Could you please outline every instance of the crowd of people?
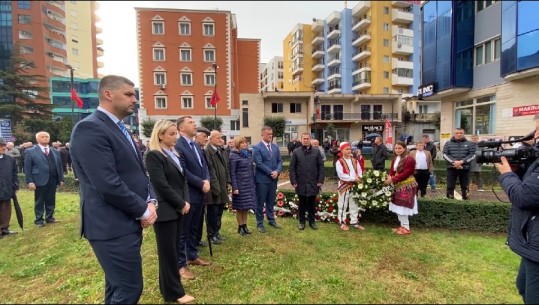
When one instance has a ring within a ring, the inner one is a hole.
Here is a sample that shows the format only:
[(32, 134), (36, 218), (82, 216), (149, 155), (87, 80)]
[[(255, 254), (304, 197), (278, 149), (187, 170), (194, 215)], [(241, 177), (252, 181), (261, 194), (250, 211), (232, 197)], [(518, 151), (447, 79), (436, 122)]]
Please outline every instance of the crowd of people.
[[(156, 238), (159, 272), (159, 287), (164, 301), (185, 304), (196, 299), (185, 291), (182, 282), (196, 277), (190, 265), (209, 266), (213, 262), (200, 256), (200, 246), (204, 245), (202, 234), (205, 222), (208, 241), (220, 245), (227, 239), (220, 233), (223, 213), (229, 203), (235, 212), (239, 237), (254, 233), (247, 227), (249, 211), (254, 211), (257, 231), (266, 234), (266, 224), (277, 230), (283, 228), (276, 221), (274, 208), (278, 179), (283, 170), (283, 162), (279, 148), (273, 141), (273, 129), (265, 125), (260, 132), (260, 141), (249, 150), (246, 137), (237, 136), (225, 143), (220, 131), (198, 127), (191, 116), (182, 116), (177, 121), (157, 120), (146, 146), (130, 134), (122, 120), (134, 111), (136, 103), (133, 81), (120, 76), (110, 75), (101, 79), (98, 89), (99, 105), (96, 112), (79, 122), (72, 131), (71, 144), (50, 143), (50, 135), (43, 131), (36, 134), (37, 145), (25, 143), (17, 148), (0, 138), (0, 237), (16, 233), (8, 229), (11, 212), (10, 200), (19, 188), (18, 172), (24, 172), (28, 186), (35, 194), (35, 225), (39, 227), (58, 222), (54, 216), (57, 187), (64, 183), (64, 175), (72, 170), (79, 180), (81, 203), (81, 235), (87, 239), (105, 275), (105, 303), (137, 303), (143, 290), (141, 247), (143, 229), (153, 226)], [(359, 208), (351, 193), (352, 187), (361, 182), (365, 169), (365, 161), (360, 148), (353, 149), (349, 142), (320, 143), (307, 132), (287, 146), (290, 157), (289, 177), (299, 199), (298, 230), (305, 230), (307, 222), (311, 229), (316, 230), (316, 199), (325, 181), (324, 163), (327, 151), (334, 155), (333, 162), (338, 183), (338, 218), (341, 230), (366, 230), (359, 222)], [(429, 183), (435, 188), (433, 160), (436, 156), (436, 148), (426, 134), (413, 150), (409, 151), (405, 142), (396, 141), (394, 153), (384, 184), (393, 188), (393, 194), (388, 209), (397, 215), (400, 226), (391, 230), (397, 235), (411, 235), (409, 217), (418, 213), (418, 196), (425, 197)], [(459, 179), (463, 199), (469, 199), (469, 176), (472, 171), (481, 192), (480, 167), (475, 161), (477, 136), (468, 141), (464, 136), (464, 130), (457, 128), (442, 150), (447, 164), (447, 198), (454, 198), (455, 180)], [(523, 256), (519, 274), (518, 287), (526, 302), (539, 299), (532, 291), (537, 291), (537, 283), (527, 278), (539, 270), (533, 257), (534, 252), (523, 245), (530, 237), (513, 237), (517, 224), (511, 228), (509, 243), (515, 251)], [(512, 172), (504, 157), (497, 167), (502, 174), (502, 185), (512, 200), (527, 201), (515, 189), (534, 191)], [(390, 155), (380, 136), (373, 142), (372, 169), (381, 173), (386, 171), (385, 164)], [(536, 232), (529, 222), (535, 220), (535, 208), (529, 209), (522, 205), (512, 217), (519, 224), (527, 221), (529, 230)], [(533, 177), (527, 173), (522, 179), (534, 185)], [(538, 164), (530, 170), (535, 173)]]

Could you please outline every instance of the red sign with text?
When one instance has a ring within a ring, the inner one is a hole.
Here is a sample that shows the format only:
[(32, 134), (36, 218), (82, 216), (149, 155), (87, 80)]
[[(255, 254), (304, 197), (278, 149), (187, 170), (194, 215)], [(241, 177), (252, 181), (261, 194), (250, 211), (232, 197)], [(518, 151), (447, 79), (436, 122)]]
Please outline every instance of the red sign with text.
[(513, 110), (513, 116), (520, 116), (533, 115), (539, 113), (539, 105), (527, 105), (529, 106), (524, 106), (514, 107)]

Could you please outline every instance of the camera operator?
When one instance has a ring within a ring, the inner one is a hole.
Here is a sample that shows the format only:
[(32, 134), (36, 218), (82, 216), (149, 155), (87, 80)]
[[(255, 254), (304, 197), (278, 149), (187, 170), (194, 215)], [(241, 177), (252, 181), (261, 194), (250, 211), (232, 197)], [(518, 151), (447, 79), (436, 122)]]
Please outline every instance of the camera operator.
[[(516, 286), (519, 292), (522, 296), (525, 304), (539, 304), (539, 202), (539, 159), (536, 159), (528, 168), (526, 172), (521, 178), (513, 171), (515, 166), (510, 164), (505, 156), (501, 156), (501, 163), (494, 163), (501, 175), (499, 179), (502, 187), (512, 203), (508, 240), (508, 244), (511, 249), (521, 257), (521, 261), (516, 281)], [(539, 116), (535, 116), (535, 120), (536, 126), (535, 139), (539, 138)]]

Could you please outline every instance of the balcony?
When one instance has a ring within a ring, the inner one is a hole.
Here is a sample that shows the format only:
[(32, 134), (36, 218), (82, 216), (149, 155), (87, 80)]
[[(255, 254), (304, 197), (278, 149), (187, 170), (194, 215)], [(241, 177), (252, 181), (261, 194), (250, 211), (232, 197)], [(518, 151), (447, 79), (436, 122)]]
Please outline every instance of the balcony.
[(313, 37), (312, 44), (315, 45), (322, 44), (324, 42), (324, 38), (323, 35), (319, 35), (314, 38)]
[(414, 37), (414, 33), (413, 30), (409, 29), (407, 29), (394, 25), (392, 27), (392, 37), (399, 35), (405, 36), (413, 38)]
[(399, 43), (398, 43), (394, 41), (392, 43), (392, 54), (397, 55), (411, 55), (413, 52), (413, 46)]
[(98, 68), (103, 68), (104, 67), (104, 63), (100, 61), (97, 61), (97, 64)]
[(353, 70), (352, 75), (355, 75), (362, 72), (371, 71), (371, 67), (370, 63), (366, 63), (365, 65), (356, 67), (354, 71)]
[(312, 32), (313, 32), (317, 33), (322, 31), (324, 27), (324, 20), (320, 19), (318, 19), (312, 23), (311, 28)]
[(409, 8), (411, 6), (410, 1), (391, 1), (392, 6), (394, 7), (405, 8)]
[(324, 66), (326, 65), (322, 64), (319, 63), (312, 67), (312, 71), (314, 72), (318, 72), (324, 69), (326, 67)]
[(354, 81), (352, 84), (353, 87), (352, 88), (353, 91), (359, 91), (365, 89), (367, 89), (371, 87), (371, 83), (370, 80), (366, 79), (360, 79), (362, 80)]
[(357, 32), (361, 31), (366, 28), (371, 24), (371, 20), (368, 16), (367, 18), (363, 18), (355, 22), (352, 27), (352, 31)]
[(333, 29), (330, 33), (329, 31), (327, 38), (330, 39), (335, 39), (339, 37), (341, 32), (340, 31), (339, 29)]
[(103, 40), (100, 38), (96, 37), (96, 45), (103, 45)]
[(324, 53), (323, 46), (320, 47), (312, 50), (312, 58), (317, 59), (323, 56), (325, 52)]
[(371, 40), (371, 36), (369, 31), (367, 31), (354, 36), (353, 40), (352, 45), (357, 47), (362, 45), (366, 43)]
[(328, 53), (332, 54), (337, 53), (341, 50), (341, 47), (340, 42), (336, 42), (332, 44), (328, 49)]
[[(339, 72), (338, 70), (334, 72), (329, 72), (330, 75), (328, 77), (328, 81), (330, 81), (332, 79), (337, 78), (341, 78), (340, 70)], [(331, 74), (332, 73), (334, 74)]]
[(329, 26), (333, 26), (339, 23), (341, 18), (341, 13), (336, 11), (334, 11), (327, 17), (326, 22), (328, 25)]
[(397, 9), (392, 9), (392, 22), (397, 23), (409, 24), (413, 22), (413, 14), (409, 12)]
[(393, 73), (392, 76), (392, 84), (395, 86), (412, 86), (413, 84), (413, 78), (411, 77), (407, 77), (399, 76)]
[(371, 6), (371, 1), (359, 1), (359, 2), (352, 10), (352, 16), (354, 17), (358, 17), (363, 15), (370, 10)]
[(299, 65), (294, 65), (294, 67), (292, 69), (292, 75), (294, 76), (302, 72), (303, 72), (303, 64), (297, 64)]
[(324, 83), (325, 82), (324, 78), (318, 77), (312, 81), (312, 85), (315, 86), (317, 86)]
[(100, 57), (104, 55), (104, 51), (103, 48), (99, 47), (95, 48), (97, 49), (97, 56)]
[(339, 87), (334, 87), (328, 90), (328, 94), (332, 94), (341, 93), (341, 88)]
[(370, 46), (359, 51), (358, 52), (352, 59), (354, 61), (360, 61), (367, 58), (371, 56), (371, 51)]
[(327, 65), (329, 69), (330, 66), (331, 67), (341, 64), (341, 62), (339, 58), (337, 57), (333, 57), (335, 58), (330, 58)]
[(320, 116), (320, 120), (325, 120), (348, 121), (384, 121), (387, 119), (394, 121), (398, 120), (398, 113), (369, 112), (322, 112)]
[(96, 28), (96, 34), (100, 34), (104, 31), (98, 26), (94, 27)]
[(399, 68), (409, 69), (413, 70), (413, 62), (411, 61), (406, 61), (398, 60), (397, 58), (393, 58), (392, 61), (392, 69)]

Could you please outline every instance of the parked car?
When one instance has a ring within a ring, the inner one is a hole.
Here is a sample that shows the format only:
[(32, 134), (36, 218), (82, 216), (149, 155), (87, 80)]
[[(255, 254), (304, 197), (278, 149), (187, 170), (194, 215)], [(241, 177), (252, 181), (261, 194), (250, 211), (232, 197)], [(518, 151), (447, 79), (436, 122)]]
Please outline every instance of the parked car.
[[(368, 141), (362, 141), (363, 143), (361, 149), (361, 153), (364, 155), (369, 155), (373, 153), (373, 149), (372, 142)], [(355, 141), (351, 143), (352, 152), (355, 152), (358, 148), (359, 141)]]

